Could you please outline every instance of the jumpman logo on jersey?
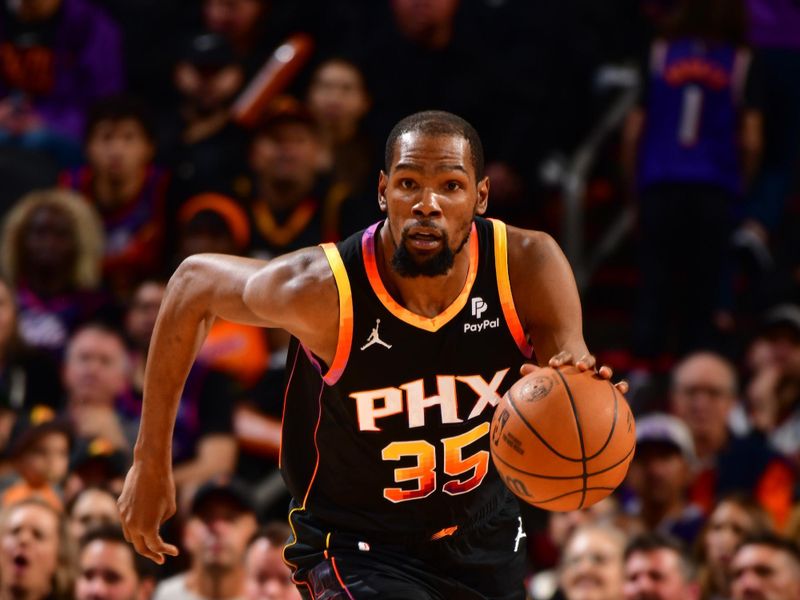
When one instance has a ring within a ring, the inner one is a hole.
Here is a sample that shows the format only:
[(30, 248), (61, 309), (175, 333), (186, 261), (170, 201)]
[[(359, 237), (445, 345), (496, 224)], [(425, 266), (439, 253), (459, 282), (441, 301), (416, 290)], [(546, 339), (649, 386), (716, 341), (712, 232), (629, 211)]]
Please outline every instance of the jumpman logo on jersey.
[(519, 522), (517, 535), (515, 541), (515, 545), (514, 550), (516, 553), (519, 549), (519, 546), (522, 539), (527, 537), (527, 535), (523, 529), (521, 517), (518, 517)]
[(387, 349), (391, 349), (392, 345), (387, 343), (380, 339), (378, 331), (380, 319), (376, 319), (376, 325), (373, 329), (368, 339), (366, 344), (361, 347), (362, 351), (371, 346), (375, 344), (378, 344), (387, 348)]

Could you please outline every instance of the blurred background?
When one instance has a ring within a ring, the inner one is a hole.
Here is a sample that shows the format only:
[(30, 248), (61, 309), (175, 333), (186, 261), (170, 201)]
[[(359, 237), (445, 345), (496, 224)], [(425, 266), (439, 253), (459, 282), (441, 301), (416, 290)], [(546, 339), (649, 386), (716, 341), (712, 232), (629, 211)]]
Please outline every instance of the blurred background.
[[(800, 596), (798, 472), (800, 465), (800, 196), (796, 179), (800, 147), (800, 4), (793, 0), (168, 0), (9, 0), (0, 6), (0, 500), (0, 597), (127, 598), (170, 598), (297, 598), (280, 558), (288, 498), (277, 470), (286, 334), (217, 321), (201, 350), (181, 400), (173, 451), (180, 512), (164, 533), (185, 552), (156, 571), (137, 561), (117, 532), (116, 504), (138, 427), (144, 367), (155, 319), (170, 274), (183, 258), (201, 251), (269, 258), (324, 241), (337, 241), (380, 219), (375, 188), (386, 136), (395, 122), (418, 109), (446, 109), (471, 121), (483, 139), (491, 188), (489, 215), (517, 226), (545, 230), (558, 240), (572, 264), (583, 301), (585, 336), (592, 352), (632, 386), (628, 397), (639, 424), (637, 455), (626, 482), (611, 499), (580, 513), (527, 514), (531, 598), (583, 600), (764, 597), (737, 547), (748, 534), (762, 535), (756, 549), (785, 559), (791, 584), (776, 599)], [(681, 585), (670, 592), (642, 587), (635, 560), (672, 551)], [(116, 592), (96, 574), (103, 559), (129, 587)]]

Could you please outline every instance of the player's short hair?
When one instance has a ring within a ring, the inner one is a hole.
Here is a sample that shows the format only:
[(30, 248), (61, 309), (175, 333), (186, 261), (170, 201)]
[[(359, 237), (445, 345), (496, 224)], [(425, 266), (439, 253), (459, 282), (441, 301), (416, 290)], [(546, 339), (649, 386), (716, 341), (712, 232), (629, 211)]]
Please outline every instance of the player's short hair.
[(393, 160), (395, 148), (398, 138), (406, 133), (415, 132), (431, 136), (455, 136), (463, 138), (469, 142), (472, 165), (476, 176), (476, 182), (484, 178), (484, 155), (482, 143), (478, 134), (474, 127), (464, 119), (456, 115), (445, 111), (430, 110), (413, 114), (399, 121), (392, 129), (387, 139), (385, 149), (385, 172), (389, 174)]
[(138, 554), (130, 543), (126, 541), (122, 529), (117, 525), (105, 524), (90, 529), (82, 536), (79, 542), (80, 555), (92, 543), (96, 541), (100, 541), (113, 544), (118, 544), (126, 548), (129, 552), (132, 558), (136, 574), (140, 580), (157, 577), (154, 563), (148, 559)]
[(124, 94), (120, 94), (101, 99), (91, 107), (87, 120), (84, 139), (88, 141), (98, 124), (105, 121), (116, 122), (129, 119), (138, 123), (150, 143), (155, 143), (155, 131), (150, 109), (143, 101), (135, 97)]
[(762, 533), (753, 534), (746, 536), (738, 546), (736, 552), (738, 553), (743, 547), (752, 545), (765, 546), (784, 553), (789, 556), (797, 569), (800, 570), (800, 546), (794, 541), (771, 532), (760, 532)]
[(632, 555), (636, 553), (647, 553), (659, 550), (669, 550), (676, 554), (679, 559), (680, 570), (686, 582), (695, 580), (697, 570), (694, 562), (686, 546), (678, 539), (670, 535), (660, 532), (646, 532), (635, 537), (629, 542), (625, 549), (624, 558), (626, 563)]

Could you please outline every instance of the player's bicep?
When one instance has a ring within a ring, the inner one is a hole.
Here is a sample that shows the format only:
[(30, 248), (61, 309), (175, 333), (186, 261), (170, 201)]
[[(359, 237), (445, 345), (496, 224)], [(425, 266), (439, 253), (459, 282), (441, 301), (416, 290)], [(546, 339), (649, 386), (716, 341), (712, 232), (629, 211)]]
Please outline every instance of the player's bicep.
[(519, 315), (539, 362), (543, 363), (559, 352), (566, 350), (579, 357), (588, 352), (583, 339), (581, 305), (574, 275), (567, 259), (552, 237), (541, 232), (529, 232), (515, 230), (510, 234), (509, 252), (510, 274), (515, 303), (518, 308)]
[(265, 326), (285, 329), (305, 342), (309, 341), (312, 346), (315, 339), (331, 331), (335, 334), (338, 322), (338, 292), (331, 268), (321, 247), (314, 247), (289, 254), (271, 261), (248, 278), (242, 295), (245, 306)]

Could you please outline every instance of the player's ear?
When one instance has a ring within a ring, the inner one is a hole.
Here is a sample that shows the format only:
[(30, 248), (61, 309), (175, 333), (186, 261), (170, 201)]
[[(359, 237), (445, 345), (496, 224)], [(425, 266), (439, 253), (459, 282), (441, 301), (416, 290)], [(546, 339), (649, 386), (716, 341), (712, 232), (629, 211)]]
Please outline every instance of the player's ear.
[(475, 213), (481, 215), (486, 212), (488, 205), (489, 189), (490, 185), (488, 176), (485, 176), (477, 185), (478, 199), (476, 205)]
[(385, 195), (386, 190), (388, 183), (388, 176), (382, 169), (379, 174), (378, 191), (378, 201), (379, 207), (382, 212), (387, 212), (387, 203)]

